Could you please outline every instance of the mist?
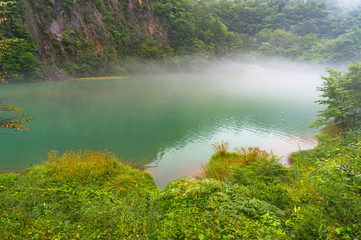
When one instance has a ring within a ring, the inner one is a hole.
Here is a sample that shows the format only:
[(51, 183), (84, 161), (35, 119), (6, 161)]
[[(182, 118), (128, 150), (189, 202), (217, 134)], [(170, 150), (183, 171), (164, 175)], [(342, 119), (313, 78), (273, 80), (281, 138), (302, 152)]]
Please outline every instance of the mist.
[(321, 65), (309, 64), (276, 58), (262, 59), (250, 58), (207, 59), (188, 56), (184, 58), (174, 58), (167, 63), (150, 61), (132, 65), (134, 72), (129, 73), (129, 78), (108, 80), (49, 82), (31, 84), (7, 85), (6, 89), (8, 96), (19, 106), (34, 114), (36, 121), (31, 122), (30, 131), (21, 136), (15, 135), (8, 138), (0, 147), (6, 162), (0, 162), (2, 169), (21, 169), (46, 158), (46, 152), (53, 150), (64, 152), (69, 150), (88, 149), (99, 151), (107, 150), (135, 163), (148, 164), (158, 186), (163, 186), (170, 181), (185, 175), (190, 176), (198, 171), (201, 164), (207, 162), (213, 153), (212, 144), (223, 141), (230, 142), (230, 152), (236, 147), (247, 146), (257, 146), (282, 158), (283, 163), (287, 166), (287, 155), (295, 151), (312, 148), (315, 144), (315, 139), (311, 136), (319, 130), (308, 128), (317, 118), (318, 104), (314, 103), (318, 96), (317, 87), (321, 85), (321, 75), (325, 75), (325, 68)]
[[(279, 71), (293, 71), (297, 73), (298, 71), (323, 73), (326, 66), (323, 64), (289, 60), (285, 58), (279, 57), (249, 56), (238, 56), (217, 58), (213, 58), (201, 56), (193, 56), (189, 55), (187, 56), (170, 57), (159, 60), (142, 60), (129, 58), (124, 60), (122, 63), (124, 69), (124, 73), (130, 76), (144, 75), (175, 74), (209, 74), (212, 76), (219, 74), (230, 74), (234, 73), (239, 74), (247, 70), (256, 66), (265, 68), (266, 69), (279, 69)], [(345, 69), (345, 64), (339, 63), (341, 64), (327, 64), (327, 66), (339, 70)]]
[(337, 0), (337, 2), (338, 6), (349, 7), (353, 7), (357, 6), (361, 4), (361, 0)]
[[(251, 96), (256, 94), (265, 97), (291, 99), (296, 97), (299, 99), (312, 99), (316, 96), (311, 96), (308, 94), (314, 94), (321, 81), (321, 76), (325, 75), (326, 66), (319, 64), (312, 64), (301, 62), (290, 61), (282, 58), (244, 58), (239, 57), (219, 59), (220, 58), (206, 59), (201, 57), (188, 56), (184, 57), (171, 58), (165, 63), (161, 61), (147, 61), (135, 63), (133, 61), (129, 75), (130, 78), (153, 76), (152, 78), (168, 79), (163, 82), (162, 88), (167, 88), (168, 85), (172, 86), (174, 82), (181, 82), (185, 87), (190, 86), (201, 89), (199, 91), (215, 91), (226, 96), (229, 95), (238, 95), (241, 91), (243, 95)], [(341, 71), (345, 69), (345, 65), (339, 64), (340, 65), (328, 66)], [(297, 91), (292, 90), (297, 87)]]

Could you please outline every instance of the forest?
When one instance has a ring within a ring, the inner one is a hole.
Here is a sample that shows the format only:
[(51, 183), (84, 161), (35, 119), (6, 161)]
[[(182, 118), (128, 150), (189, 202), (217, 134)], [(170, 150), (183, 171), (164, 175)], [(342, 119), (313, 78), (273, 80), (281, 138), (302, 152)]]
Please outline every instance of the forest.
[[(360, 23), (361, 9), (357, 6), (342, 5), (333, 0), (223, 0), (215, 1), (169, 0), (154, 0), (147, 5), (141, 5), (141, 1), (119, 1), (117, 6), (101, 0), (83, 1), (64, 1), (56, 4), (52, 1), (31, 1), (15, 0), (13, 5), (8, 5), (6, 15), (10, 20), (1, 25), (0, 39), (16, 38), (24, 40), (11, 49), (11, 53), (1, 57), (0, 71), (13, 73), (18, 81), (39, 81), (54, 78), (54, 71), (71, 77), (114, 76), (135, 73), (138, 69), (134, 68), (134, 63), (148, 62), (161, 64), (170, 71), (175, 71), (190, 67), (189, 60), (183, 56), (191, 56), (194, 62), (208, 62), (215, 58), (245, 57), (250, 58), (257, 56), (280, 57), (293, 60), (332, 65), (354, 63), (360, 60), (361, 40)], [(36, 21), (42, 32), (41, 40), (35, 36), (32, 27)], [(64, 22), (60, 32), (54, 32), (54, 25)], [(83, 23), (83, 28), (76, 28), (76, 21)], [(91, 11), (95, 11), (101, 16), (101, 21), (94, 15)], [(98, 39), (94, 40), (91, 34), (95, 31)]]

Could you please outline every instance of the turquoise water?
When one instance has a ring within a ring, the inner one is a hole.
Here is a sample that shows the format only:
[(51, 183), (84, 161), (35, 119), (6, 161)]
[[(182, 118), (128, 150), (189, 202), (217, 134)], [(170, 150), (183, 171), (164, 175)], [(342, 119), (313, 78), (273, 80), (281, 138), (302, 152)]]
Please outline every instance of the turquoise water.
[(101, 81), (48, 82), (28, 84), (13, 84), (1, 86), (0, 94), (5, 97), (14, 105), (25, 109), (26, 113), (36, 118), (29, 125), (30, 131), (17, 133), (2, 131), (0, 138), (0, 169), (5, 170), (23, 169), (47, 159), (47, 151), (56, 150), (63, 152), (67, 150), (89, 149), (99, 151), (107, 150), (116, 153), (122, 158), (136, 162), (147, 163), (157, 182), (161, 186), (173, 179), (186, 175), (190, 176), (199, 170), (201, 164), (207, 162), (213, 152), (211, 145), (218, 141), (227, 141), (231, 143), (230, 151), (236, 146), (258, 146), (281, 156), (301, 148), (310, 148), (315, 142), (310, 136), (316, 131), (307, 127), (315, 120), (319, 107), (314, 102), (317, 96), (316, 88), (320, 83), (319, 72), (298, 70), (294, 67), (286, 69), (248, 65), (236, 71), (210, 72), (202, 74), (158, 75)]

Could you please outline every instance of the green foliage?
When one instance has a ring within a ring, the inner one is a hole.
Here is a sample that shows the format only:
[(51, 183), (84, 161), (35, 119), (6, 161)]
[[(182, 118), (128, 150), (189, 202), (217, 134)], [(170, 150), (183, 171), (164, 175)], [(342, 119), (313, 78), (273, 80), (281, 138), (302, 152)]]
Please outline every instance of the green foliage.
[(239, 166), (235, 168), (232, 177), (232, 182), (243, 186), (250, 187), (248, 193), (250, 197), (256, 197), (259, 199), (283, 209), (291, 206), (295, 203), (292, 198), (287, 188), (284, 186), (290, 179), (289, 175), (295, 174), (291, 172), (291, 171), (275, 161), (264, 160), (259, 162), (253, 162), (246, 166)]
[(195, 3), (189, 0), (174, 0), (170, 1), (158, 0), (153, 2), (152, 6), (154, 11), (159, 18), (161, 22), (168, 30), (171, 40), (171, 47), (174, 48), (175, 52), (182, 55), (185, 54), (192, 54), (206, 56), (211, 56), (215, 54), (224, 54), (229, 50), (228, 45), (231, 44), (228, 40), (237, 40), (228, 38), (228, 32), (226, 26), (217, 18), (211, 14), (206, 4), (202, 1), (198, 1)]
[[(279, 164), (277, 159), (256, 148), (240, 148), (238, 153), (214, 154), (209, 164), (219, 161), (230, 170), (229, 175), (221, 180), (206, 178), (191, 180), (184, 178), (172, 181), (161, 192), (156, 188), (153, 179), (148, 173), (133, 169), (118, 161), (114, 154), (87, 151), (69, 152), (59, 157), (54, 151), (49, 154), (49, 160), (43, 164), (18, 173), (0, 173), (0, 223), (4, 230), (0, 234), (0, 238), (9, 239), (19, 238), (34, 239), (58, 238), (121, 239), (232, 239), (252, 238), (263, 239), (357, 239), (361, 237), (360, 223), (361, 219), (361, 131), (350, 131), (339, 136), (335, 135), (331, 136), (324, 131), (318, 136), (320, 143), (315, 149), (294, 153), (292, 167), (287, 168)], [(236, 163), (228, 160), (233, 158), (243, 159)], [(333, 127), (328, 127), (331, 133)]]
[(358, 80), (361, 72), (359, 71), (360, 65), (351, 65), (348, 72), (344, 73), (330, 69), (326, 69), (330, 77), (321, 77), (324, 81), (322, 86), (317, 89), (322, 92), (321, 99), (316, 101), (318, 103), (322, 105), (326, 105), (326, 109), (319, 111), (319, 118), (312, 126), (321, 126), (326, 124), (331, 121), (332, 121), (344, 131), (358, 127), (360, 124), (361, 117), (360, 113), (361, 105), (360, 96), (361, 82)]
[[(223, 163), (223, 168), (214, 168), (213, 178), (218, 178), (217, 170), (221, 176), (227, 169), (229, 177), (221, 178), (233, 194), (237, 194), (237, 199), (256, 199), (268, 204), (268, 212), (275, 213), (270, 206), (282, 210), (284, 214), (271, 216), (274, 219), (278, 219), (288, 239), (358, 239), (361, 235), (359, 224), (361, 217), (360, 213), (361, 193), (360, 185), (361, 181), (361, 151), (361, 136), (359, 131), (350, 131), (339, 136), (333, 126), (328, 124), (327, 131), (318, 135), (319, 143), (315, 149), (296, 153), (292, 156), (293, 165), (290, 169), (279, 164), (276, 158), (260, 159), (244, 164), (235, 164), (231, 161), (224, 160), (238, 157), (236, 153), (229, 153), (225, 155), (215, 154), (207, 165), (212, 166), (217, 161)], [(176, 194), (186, 194), (197, 187), (183, 187), (182, 191), (174, 192)], [(249, 217), (245, 212), (241, 212)]]
[[(249, 50), (253, 50), (262, 54), (273, 56), (282, 56), (293, 59), (320, 62), (341, 62), (356, 61), (360, 60), (359, 49), (360, 45), (359, 30), (355, 24), (359, 21), (358, 17), (360, 13), (359, 9), (348, 10), (347, 14), (342, 7), (336, 6), (329, 1), (314, 0), (310, 1), (296, 0), (289, 1), (283, 0), (233, 1), (221, 1), (210, 1), (208, 5), (211, 13), (216, 16), (227, 26), (229, 31), (245, 34), (249, 37), (256, 37), (256, 44), (252, 44), (246, 48)], [(345, 15), (348, 16), (346, 21)]]
[[(132, 67), (124, 63), (124, 59), (130, 57), (142, 60), (160, 61), (167, 69), (174, 70), (174, 63), (180, 60), (173, 56), (193, 56), (198, 61), (206, 62), (213, 57), (232, 56), (242, 54), (250, 54), (285, 57), (294, 60), (334, 63), (356, 62), (361, 60), (361, 30), (359, 30), (361, 11), (357, 8), (347, 10), (330, 0), (281, 0), (233, 1), (217, 0), (211, 1), (173, 0), (169, 1), (161, 0), (152, 0), (152, 9), (155, 15), (156, 28), (149, 29), (149, 20), (152, 14), (145, 3), (141, 4), (137, 1), (129, 5), (127, 1), (118, 3), (101, 0), (83, 1), (67, 0), (62, 2), (65, 28), (61, 40), (55, 39), (53, 33), (49, 30), (57, 11), (53, 1), (30, 0), (31, 10), (41, 18), (42, 39), (35, 44), (29, 32), (29, 24), (33, 24), (23, 1), (16, 1), (8, 8), (13, 17), (3, 25), (0, 38), (11, 36), (24, 39), (24, 43), (11, 55), (1, 60), (0, 71), (14, 71), (19, 81), (37, 81), (43, 77), (43, 71), (38, 54), (47, 59), (53, 67), (61, 72), (77, 77), (116, 75), (132, 72)], [(74, 23), (79, 21), (86, 23), (82, 28), (75, 27)], [(179, 63), (175, 68), (180, 69), (191, 64)], [(49, 44), (49, 49), (45, 50), (36, 44)], [(96, 36), (88, 36), (94, 27)], [(77, 18), (70, 12), (78, 10)], [(38, 48), (43, 51), (36, 52)]]
[[(15, 107), (5, 101), (1, 95), (0, 100), (0, 128), (7, 128), (14, 129), (20, 131), (26, 129), (26, 123), (32, 120), (32, 118), (26, 118), (24, 114), (21, 114), (22, 110), (18, 107)], [(20, 45), (23, 40), (16, 38), (10, 38), (7, 35), (0, 32), (0, 84), (8, 83), (8, 78), (12, 76), (13, 78), (15, 72), (10, 72), (14, 69), (9, 69), (4, 69), (4, 65), (8, 64), (6, 61), (7, 58), (12, 57), (14, 53), (14, 49), (19, 49), (15, 47), (15, 43)], [(7, 7), (15, 3), (12, 1), (0, 2), (0, 27), (5, 22), (9, 20)], [(25, 56), (21, 55), (15, 57), (20, 57), (21, 61), (20, 62), (25, 66), (22, 66), (24, 71), (28, 71), (29, 63), (31, 66), (32, 60), (32, 56)], [(21, 50), (18, 54), (23, 53)], [(12, 67), (10, 64), (10, 68)]]
[(164, 54), (158, 45), (158, 42), (154, 39), (149, 37), (145, 37), (143, 40), (138, 42), (136, 49), (137, 56), (138, 56), (143, 59), (149, 59), (147, 60), (157, 59), (161, 58)]
[(148, 173), (139, 171), (123, 164), (120, 164), (115, 155), (111, 153), (102, 153), (85, 150), (87, 151), (67, 152), (60, 156), (59, 157), (57, 152), (49, 152), (48, 161), (44, 163), (43, 171), (49, 181), (82, 185), (94, 184), (102, 186), (106, 189), (110, 190), (114, 190), (119, 193), (136, 191), (139, 189), (146, 189), (151, 190), (155, 189), (152, 177)]
[(11, 187), (14, 184), (19, 180), (19, 174), (13, 173), (4, 173), (0, 174), (0, 187), (3, 191), (7, 188)]
[(0, 65), (0, 72), (10, 72), (16, 74), (13, 78), (13, 81), (41, 81), (43, 73), (43, 67), (38, 58), (33, 55), (34, 51), (34, 47), (30, 44), (28, 42), (22, 41), (8, 51), (8, 54), (2, 58)]
[(264, 239), (269, 238), (275, 239), (286, 237), (278, 217), (282, 215), (282, 211), (273, 206), (258, 200), (242, 197), (241, 193), (238, 189), (219, 181), (212, 179), (190, 180), (181, 179), (173, 181), (167, 185), (165, 189), (161, 191), (155, 201), (160, 205), (160, 212), (162, 212), (162, 219), (165, 223), (164, 230), (158, 233), (165, 239), (188, 238), (202, 238), (207, 239), (211, 238), (222, 239), (246, 238), (253, 237)]
[(294, 227), (298, 235), (304, 238), (310, 235), (314, 238), (333, 238), (356, 239), (361, 236), (358, 224), (361, 218), (359, 213), (361, 197), (359, 185), (361, 180), (360, 173), (360, 136), (359, 131), (346, 133), (343, 137), (334, 139), (332, 144), (320, 144), (324, 148), (321, 150), (317, 148), (306, 153), (308, 154), (301, 154), (296, 157), (293, 165), (295, 169), (301, 169), (298, 186), (292, 184), (291, 187), (297, 187), (302, 194), (299, 195), (302, 202), (298, 211), (297, 220)]
[(71, 9), (73, 6), (75, 2), (75, 0), (63, 0), (62, 3), (64, 7), (70, 10), (71, 10)]
[[(133, 239), (145, 235), (153, 230), (156, 217), (155, 210), (150, 199), (151, 195), (158, 191), (150, 174), (136, 170), (119, 162), (112, 153), (84, 152), (76, 152), (68, 152), (61, 156), (57, 156), (55, 152), (50, 153), (48, 162), (43, 165), (31, 168), (20, 174), (8, 173), (0, 174), (0, 223), (3, 228), (0, 238), (5, 239), (23, 238), (30, 239), (68, 239), (85, 238), (94, 239), (99, 238), (108, 239), (112, 238)], [(129, 179), (129, 181), (118, 182), (120, 177)]]
[(9, 14), (11, 14), (11, 18), (1, 26), (2, 30), (0, 33), (0, 50), (3, 50), (2, 48), (4, 39), (13, 39), (17, 40), (17, 44), (13, 44), (6, 49), (6, 55), (1, 51), (0, 58), (0, 72), (8, 72), (14, 74), (12, 81), (37, 81), (42, 80), (43, 70), (43, 66), (35, 54), (35, 47), (30, 35), (24, 22), (26, 21), (26, 9), (22, 2), (18, 1), (14, 1), (8, 8)]

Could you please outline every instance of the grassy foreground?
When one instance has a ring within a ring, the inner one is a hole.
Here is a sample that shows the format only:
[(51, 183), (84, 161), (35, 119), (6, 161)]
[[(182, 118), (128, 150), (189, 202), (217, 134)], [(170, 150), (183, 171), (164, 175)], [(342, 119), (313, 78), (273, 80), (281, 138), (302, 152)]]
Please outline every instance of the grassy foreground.
[(357, 133), (350, 133), (345, 137), (330, 138), (326, 133), (319, 136), (320, 143), (315, 149), (294, 154), (292, 168), (286, 168), (279, 164), (275, 157), (257, 148), (241, 148), (232, 153), (227, 152), (227, 144), (222, 143), (215, 146), (216, 152), (204, 168), (199, 179), (188, 181), (184, 178), (170, 182), (162, 191), (157, 188), (150, 174), (130, 167), (118, 160), (114, 154), (86, 151), (68, 152), (60, 156), (55, 152), (50, 152), (48, 162), (19, 173), (0, 173), (0, 239), (361, 239), (361, 135)]

